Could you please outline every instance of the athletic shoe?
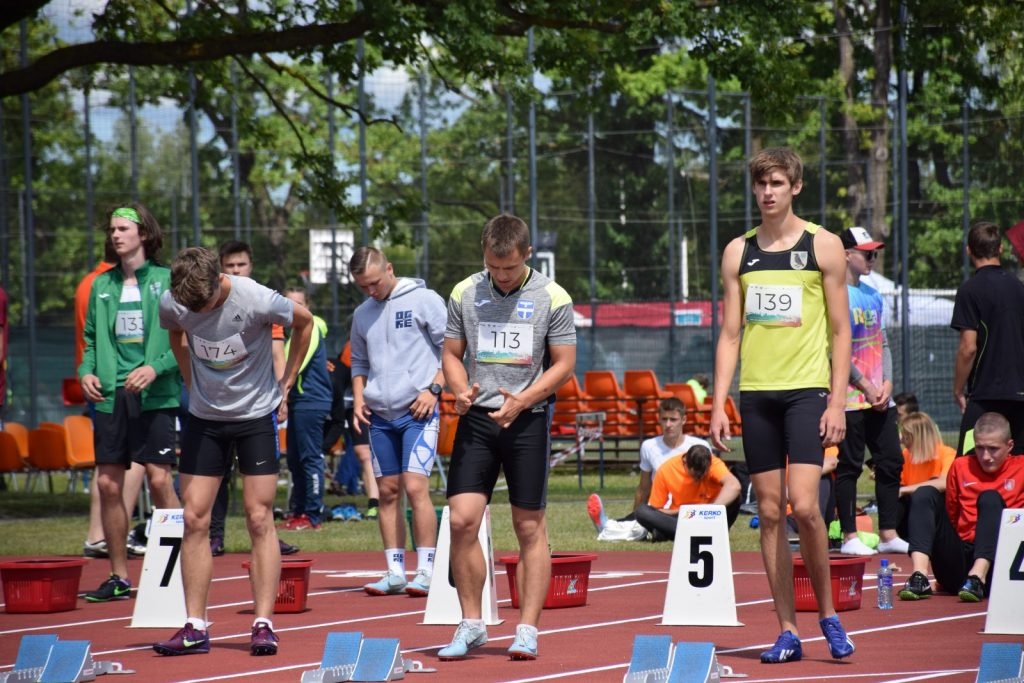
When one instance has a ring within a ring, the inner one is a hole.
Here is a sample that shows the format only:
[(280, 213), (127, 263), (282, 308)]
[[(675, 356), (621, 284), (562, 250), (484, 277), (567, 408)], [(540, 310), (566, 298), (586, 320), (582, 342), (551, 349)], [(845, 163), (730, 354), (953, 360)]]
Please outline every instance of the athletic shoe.
[(927, 598), (931, 596), (933, 592), (929, 581), (926, 575), (918, 571), (914, 571), (906, 582), (904, 588), (899, 591), (898, 596), (901, 600), (918, 600)]
[(773, 646), (769, 650), (762, 652), (760, 656), (761, 662), (767, 664), (799, 661), (802, 657), (802, 644), (798, 637), (794, 635), (791, 631), (787, 630), (780, 635)]
[(840, 553), (845, 555), (864, 556), (876, 555), (878, 551), (867, 546), (857, 536), (844, 542), (840, 549)]
[(984, 585), (981, 579), (975, 575), (969, 575), (958, 594), (961, 601), (968, 602), (980, 602), (984, 597)]
[(372, 520), (378, 519), (379, 515), (379, 506), (374, 506), (368, 508), (363, 516), (367, 519)]
[(140, 522), (135, 525), (129, 533), (129, 537), (134, 536), (134, 541), (139, 544), (145, 547), (148, 542), (148, 538), (146, 534), (147, 528), (147, 522)]
[(279, 539), (279, 549), (281, 555), (290, 555), (295, 554), (299, 552), (300, 548), (296, 546)]
[(210, 539), (210, 547), (212, 556), (217, 557), (224, 555), (225, 551), (224, 540), (222, 536), (212, 536)]
[(359, 512), (354, 505), (338, 505), (331, 509), (331, 519), (338, 521), (360, 521), (363, 516)]
[(855, 646), (852, 640), (848, 636), (842, 626), (837, 615), (832, 616), (819, 621), (822, 632), (828, 645), (831, 656), (835, 659), (841, 659), (849, 656), (853, 654), (855, 650)]
[(450, 644), (438, 651), (438, 657), (443, 661), (459, 660), (465, 658), (470, 650), (480, 647), (488, 642), (486, 626), (473, 626), (464, 619), (459, 624)]
[(507, 652), (512, 660), (535, 660), (537, 657), (537, 637), (535, 634), (535, 629), (525, 625), (518, 625), (516, 631), (516, 635), (513, 644), (508, 648)]
[(251, 636), (250, 653), (254, 656), (263, 656), (276, 655), (278, 646), (278, 638), (273, 632), (271, 628), (266, 622), (259, 621), (252, 627)]
[(184, 627), (177, 631), (171, 639), (153, 644), (153, 648), (158, 654), (170, 656), (193, 654), (208, 654), (210, 649), (209, 635), (208, 630), (197, 630), (187, 622)]
[(408, 584), (405, 577), (388, 571), (380, 580), (364, 585), (364, 591), (371, 595), (377, 596), (401, 594), (404, 593)]
[(432, 576), (424, 569), (418, 569), (412, 581), (407, 584), (405, 588), (405, 592), (410, 595), (416, 597), (426, 597), (429, 592)]
[(589, 496), (587, 503), (587, 511), (590, 518), (594, 524), (598, 532), (602, 531), (607, 523), (607, 517), (604, 511), (602, 500), (598, 494), (594, 493)]
[(95, 542), (91, 542), (87, 540), (83, 543), (83, 556), (89, 558), (106, 558), (109, 556), (106, 542), (103, 538)]
[(907, 554), (909, 551), (909, 545), (907, 541), (897, 536), (891, 540), (887, 541), (881, 540), (877, 547), (877, 553), (896, 554)]
[(320, 530), (322, 527), (320, 523), (312, 521), (307, 515), (303, 514), (292, 518), (283, 526), (284, 530), (293, 531), (316, 530)]
[(84, 598), (90, 602), (105, 602), (115, 600), (123, 600), (130, 599), (131, 595), (131, 583), (127, 580), (122, 578), (116, 574), (110, 574), (109, 578), (102, 583), (96, 590), (85, 593)]
[(145, 555), (146, 551), (146, 546), (144, 542), (140, 542), (139, 536), (136, 534), (135, 529), (128, 534), (126, 541), (126, 548), (128, 555), (136, 557)]

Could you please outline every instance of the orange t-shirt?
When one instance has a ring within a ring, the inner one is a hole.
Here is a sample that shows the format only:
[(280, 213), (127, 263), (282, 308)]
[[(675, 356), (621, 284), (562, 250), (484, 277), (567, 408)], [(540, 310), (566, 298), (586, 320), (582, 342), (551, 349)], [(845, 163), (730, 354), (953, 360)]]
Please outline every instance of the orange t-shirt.
[(682, 504), (711, 504), (723, 488), (723, 482), (730, 473), (727, 465), (716, 456), (712, 456), (707, 475), (699, 481), (694, 479), (685, 466), (684, 457), (680, 456), (671, 458), (662, 464), (656, 471), (648, 504), (657, 509), (677, 510)]
[(76, 288), (74, 303), (75, 329), (75, 373), (77, 374), (78, 367), (81, 363), (85, 348), (84, 331), (92, 285), (97, 276), (113, 268), (115, 264), (100, 262), (94, 269), (82, 279)]
[(956, 449), (944, 444), (938, 444), (938, 457), (926, 462), (915, 464), (911, 462), (911, 455), (908, 449), (903, 449), (904, 462), (900, 482), (901, 487), (917, 484), (940, 476), (944, 480), (956, 456)]

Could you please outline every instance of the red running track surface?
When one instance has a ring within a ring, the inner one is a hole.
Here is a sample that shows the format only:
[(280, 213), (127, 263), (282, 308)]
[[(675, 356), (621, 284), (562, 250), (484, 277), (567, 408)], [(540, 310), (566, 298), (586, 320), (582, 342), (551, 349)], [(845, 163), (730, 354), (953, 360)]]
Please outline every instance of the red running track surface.
[[(732, 554), (739, 627), (673, 627), (660, 626), (672, 547), (665, 543), (665, 552), (608, 550), (599, 553), (591, 571), (587, 605), (544, 611), (540, 625), (539, 658), (532, 662), (510, 661), (504, 652), (513, 639), (518, 613), (509, 606), (509, 586), (501, 564), (496, 563), (500, 624), (489, 628), (490, 642), (462, 662), (439, 662), (435, 651), (449, 642), (454, 626), (421, 625), (427, 599), (402, 596), (370, 597), (360, 587), (382, 573), (382, 553), (305, 553), (295, 557), (314, 559), (307, 612), (275, 615), (274, 627), (282, 642), (277, 657), (253, 657), (247, 652), (252, 613), (247, 575), (240, 565), (249, 556), (233, 553), (215, 559), (210, 601), (212, 647), (210, 655), (162, 657), (152, 652), (151, 642), (169, 637), (175, 629), (128, 629), (135, 600), (90, 605), (80, 598), (74, 611), (49, 614), (0, 614), (0, 671), (11, 670), (22, 633), (57, 633), (61, 639), (90, 639), (94, 659), (118, 661), (137, 673), (123, 679), (148, 682), (242, 680), (253, 683), (299, 680), (302, 671), (318, 667), (325, 638), (330, 631), (362, 631), (366, 637), (398, 637), (405, 658), (417, 660), (438, 672), (406, 675), (406, 680), (496, 682), (557, 680), (618, 683), (626, 672), (635, 634), (670, 634), (674, 641), (714, 641), (720, 662), (748, 681), (815, 681), (838, 677), (851, 682), (937, 680), (964, 683), (975, 679), (982, 642), (1021, 642), (1021, 636), (983, 634), (986, 604), (963, 604), (954, 596), (940, 595), (915, 603), (898, 602), (890, 613), (874, 608), (877, 558), (868, 559), (861, 609), (839, 613), (858, 650), (849, 660), (832, 661), (822, 640), (815, 612), (797, 614), (804, 645), (804, 661), (780, 665), (762, 665), (758, 653), (774, 641), (778, 628), (759, 554), (746, 552)], [(106, 577), (109, 565), (105, 560), (90, 560), (83, 571), (81, 590), (93, 589)], [(893, 581), (898, 587), (907, 577), (909, 562), (894, 556), (890, 560), (903, 567)], [(132, 576), (137, 581), (142, 562), (131, 561)], [(407, 566), (416, 566), (411, 552)]]

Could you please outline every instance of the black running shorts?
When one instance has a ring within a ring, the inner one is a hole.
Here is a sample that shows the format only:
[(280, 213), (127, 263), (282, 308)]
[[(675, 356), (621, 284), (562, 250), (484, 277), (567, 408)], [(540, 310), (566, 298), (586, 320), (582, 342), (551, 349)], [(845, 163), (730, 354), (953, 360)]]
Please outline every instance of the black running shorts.
[(184, 474), (222, 477), (229, 470), (234, 447), (237, 454), (239, 472), (245, 475), (276, 475), (279, 471), (279, 450), (276, 412), (263, 417), (237, 422), (211, 421), (189, 414), (187, 427), (184, 431), (179, 471)]
[(742, 438), (745, 457), (750, 475), (785, 468), (788, 462), (822, 466), (824, 458), (824, 449), (819, 431), (820, 420), (827, 406), (828, 392), (823, 389), (801, 389), (780, 391), (752, 391), (740, 392), (740, 411), (743, 428)]
[(547, 478), (550, 449), (550, 406), (546, 405), (520, 414), (508, 429), (502, 429), (489, 416), (490, 409), (473, 407), (458, 422), (448, 474), (447, 496), (463, 493), (483, 493), (490, 501), (500, 470), (504, 471), (511, 505), (525, 510), (540, 510), (546, 507)]

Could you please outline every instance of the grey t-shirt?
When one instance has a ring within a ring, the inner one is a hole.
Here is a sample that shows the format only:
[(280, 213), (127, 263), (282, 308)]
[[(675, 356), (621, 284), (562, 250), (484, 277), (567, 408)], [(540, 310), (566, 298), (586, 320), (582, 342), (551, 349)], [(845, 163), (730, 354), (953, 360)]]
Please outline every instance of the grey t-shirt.
[(265, 416), (276, 410), (282, 399), (279, 385), (274, 374), (272, 352), (272, 324), (278, 324), (288, 327), (292, 324), (293, 306), (291, 301), (246, 277), (228, 276), (231, 282), (231, 291), (223, 304), (209, 312), (195, 313), (175, 302), (168, 290), (160, 299), (160, 325), (169, 330), (185, 330), (189, 345), (192, 383), (189, 394), (189, 412), (199, 418), (221, 421), (241, 421)]
[(445, 337), (466, 341), (465, 361), (469, 384), (480, 383), (480, 392), (473, 404), (479, 407), (499, 409), (505, 400), (498, 389), (503, 388), (515, 395), (537, 381), (550, 364), (548, 347), (560, 345), (576, 346), (576, 340), (572, 299), (563, 288), (539, 272), (531, 270), (528, 278), (521, 288), (505, 297), (495, 293), (486, 271), (476, 273), (456, 285), (449, 300)]

